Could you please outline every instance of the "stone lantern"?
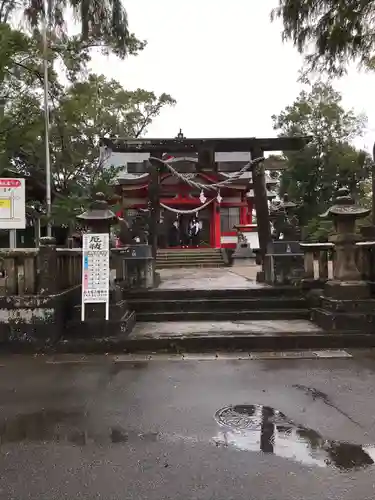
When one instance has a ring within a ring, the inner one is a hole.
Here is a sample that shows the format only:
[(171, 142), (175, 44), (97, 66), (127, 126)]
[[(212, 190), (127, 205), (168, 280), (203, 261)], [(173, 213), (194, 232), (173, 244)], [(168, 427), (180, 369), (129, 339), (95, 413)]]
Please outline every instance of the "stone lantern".
[(282, 232), (286, 241), (300, 241), (301, 237), (301, 231), (299, 225), (299, 221), (295, 213), (296, 207), (297, 209), (297, 204), (289, 200), (288, 194), (284, 194), (283, 199), (281, 205), (284, 211), (285, 215), (285, 222), (283, 227)]
[(329, 240), (335, 244), (335, 259), (333, 269), (333, 280), (327, 282), (326, 286), (330, 296), (340, 299), (353, 299), (366, 297), (369, 293), (367, 283), (361, 280), (361, 275), (356, 263), (356, 248), (355, 244), (359, 238), (355, 230), (356, 221), (367, 216), (371, 210), (356, 205), (348, 189), (342, 188), (338, 190), (334, 205), (321, 215), (322, 218), (329, 218), (333, 220), (335, 230), (335, 234)]
[(281, 205), (283, 206), (285, 211), (288, 216), (290, 216), (294, 214), (294, 211), (297, 206), (297, 204), (289, 200), (289, 196), (286, 192), (283, 196), (283, 201), (282, 199)]
[(95, 233), (110, 233), (110, 229), (111, 225), (117, 221), (117, 216), (109, 207), (104, 194), (99, 192), (95, 194), (94, 199), (91, 203), (89, 209), (82, 214), (76, 217), (85, 224), (90, 232)]
[(270, 220), (273, 225), (273, 229), (272, 233), (273, 241), (269, 242), (267, 246), (266, 260), (269, 264), (265, 274), (265, 281), (270, 284), (276, 285), (277, 284), (284, 285), (297, 284), (303, 279), (304, 273), (304, 256), (300, 246), (300, 231), (298, 219), (294, 214), (297, 204), (289, 200), (288, 195), (285, 194), (282, 201), (274, 203), (270, 211)]

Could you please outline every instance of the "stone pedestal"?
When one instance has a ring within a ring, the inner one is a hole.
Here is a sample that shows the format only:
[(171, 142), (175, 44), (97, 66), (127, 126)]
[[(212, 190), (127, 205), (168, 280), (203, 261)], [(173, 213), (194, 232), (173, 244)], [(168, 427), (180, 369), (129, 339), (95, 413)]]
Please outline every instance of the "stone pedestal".
[(265, 259), (265, 282), (274, 285), (288, 285), (301, 282), (304, 276), (304, 255), (301, 249), (298, 241), (287, 241), (281, 240), (269, 243), (267, 247), (267, 253)]
[(152, 246), (144, 244), (139, 244), (135, 245), (129, 245), (123, 248), (112, 249), (113, 266), (116, 272), (116, 283), (124, 290), (131, 288), (135, 288), (140, 289), (145, 288), (147, 289), (156, 287), (155, 278), (156, 280), (155, 265), (155, 261), (152, 256)]
[(364, 332), (374, 332), (375, 314), (375, 300), (371, 298), (369, 283), (361, 280), (361, 275), (356, 262), (356, 249), (355, 244), (358, 239), (355, 229), (355, 220), (368, 215), (369, 210), (356, 206), (347, 189), (339, 189), (335, 204), (323, 216), (333, 217), (336, 233), (329, 239), (334, 243), (335, 263), (333, 270), (333, 280), (327, 281), (320, 299), (320, 306), (312, 309), (312, 319), (321, 327), (327, 330), (334, 330)]
[(348, 331), (362, 333), (373, 333), (375, 330), (375, 302), (373, 299), (353, 300), (337, 300), (321, 296), (320, 299), (320, 307), (312, 308), (312, 315), (311, 319), (321, 328), (328, 331), (339, 331), (343, 332)]
[(320, 298), (320, 307), (314, 309), (312, 319), (322, 328), (328, 330), (344, 330), (370, 332), (374, 330), (375, 314), (375, 300), (370, 298), (370, 289), (368, 283), (361, 281), (345, 281), (334, 280), (326, 282), (323, 295)]
[(364, 300), (370, 298), (370, 291), (368, 283), (359, 280), (357, 281), (348, 281), (330, 280), (325, 284), (324, 291), (324, 295), (326, 298), (338, 301), (347, 300), (356, 301), (360, 300)]
[(112, 337), (123, 336), (127, 336), (132, 330), (136, 321), (135, 313), (129, 307), (127, 302), (123, 297), (123, 288), (111, 278), (110, 283), (109, 306), (109, 320), (105, 320), (105, 303), (85, 303), (85, 321), (81, 322), (81, 304), (75, 306), (72, 319), (68, 323), (67, 336), (81, 339), (98, 338), (104, 339)]
[[(109, 286), (110, 291), (109, 298), (109, 320), (105, 319), (105, 303), (85, 303), (85, 321), (81, 322), (81, 305), (77, 305), (74, 309), (73, 318), (68, 322), (67, 336), (78, 338), (99, 338), (103, 339), (118, 336), (127, 336), (133, 328), (135, 321), (135, 313), (129, 310), (126, 300), (124, 300), (122, 287), (114, 277), (112, 271)], [(103, 193), (97, 193), (88, 210), (77, 217), (88, 229), (91, 233), (110, 233), (110, 229), (112, 224), (117, 221), (116, 215), (110, 209)], [(111, 249), (111, 269), (113, 269), (113, 253), (116, 249)], [(116, 274), (117, 278), (117, 262), (115, 262)]]
[(249, 243), (245, 241), (240, 241), (237, 245), (235, 250), (232, 256), (233, 262), (233, 267), (246, 266), (256, 266), (255, 259), (255, 254), (251, 248)]

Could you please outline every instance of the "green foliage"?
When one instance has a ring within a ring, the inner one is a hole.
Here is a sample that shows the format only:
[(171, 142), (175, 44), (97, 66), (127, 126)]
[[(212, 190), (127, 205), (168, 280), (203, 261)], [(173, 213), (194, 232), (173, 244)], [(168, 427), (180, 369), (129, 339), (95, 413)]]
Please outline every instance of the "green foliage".
[[(55, 45), (60, 46), (75, 45), (76, 50), (78, 44), (80, 53), (91, 47), (100, 47), (105, 52), (111, 51), (122, 58), (128, 55), (134, 55), (144, 48), (146, 42), (138, 40), (134, 34), (129, 31), (127, 15), (121, 0), (47, 0), (47, 9), (46, 16), (50, 41), (52, 37)], [(0, 23), (9, 23), (22, 12), (25, 19), (28, 23), (34, 35), (38, 37), (45, 17), (44, 0), (3, 0), (0, 5)], [(68, 24), (65, 20), (70, 16), (81, 25), (79, 35), (71, 39), (68, 35)]]
[(330, 235), (332, 235), (334, 231), (333, 224), (332, 220), (325, 220), (318, 217), (313, 217), (302, 229), (302, 238), (307, 241), (314, 242), (327, 242)]
[[(105, 77), (91, 74), (85, 82), (77, 82), (66, 88), (58, 88), (53, 96), (50, 114), (50, 141), (53, 190), (56, 200), (54, 204), (64, 212), (67, 208), (84, 206), (84, 200), (99, 190), (109, 194), (112, 189), (111, 184), (120, 170), (114, 167), (104, 169), (104, 158), (99, 155), (99, 138), (114, 135), (136, 137), (145, 131), (154, 118), (159, 115), (164, 106), (173, 105), (174, 101), (167, 93), (159, 96), (145, 90), (127, 91), (116, 81), (108, 81)], [(23, 116), (21, 134), (15, 129), (6, 136), (7, 157), (17, 171), (29, 176), (43, 184), (45, 172), (44, 117), (37, 100), (26, 93), (13, 100), (12, 105), (5, 113), (5, 119), (10, 122), (17, 116)], [(27, 117), (23, 112), (24, 108), (28, 110)]]
[[(124, 89), (119, 82), (97, 75), (82, 71), (90, 60), (90, 48), (85, 37), (65, 38), (67, 44), (52, 46), (48, 53), (49, 63), (49, 97), (50, 151), (52, 178), (53, 216), (57, 224), (72, 219), (75, 214), (87, 206), (87, 202), (94, 192), (102, 191), (111, 196), (113, 189), (112, 184), (119, 171), (116, 167), (103, 168), (105, 159), (100, 154), (99, 137), (120, 136), (136, 137), (146, 132), (147, 128), (166, 106), (174, 105), (175, 101), (167, 94), (157, 95), (153, 92), (142, 89), (131, 91)], [(43, 103), (43, 62), (41, 41), (37, 31), (32, 37), (26, 32), (12, 29), (7, 23), (0, 24), (0, 175), (19, 174), (28, 178), (27, 186), (34, 186), (29, 195), (29, 203), (34, 207), (37, 201), (43, 201), (45, 190), (45, 125)], [(68, 81), (62, 76), (58, 62), (63, 62), (67, 71)], [(4, 14), (0, 5), (0, 16)]]
[(350, 61), (359, 60), (360, 64), (370, 68), (374, 67), (375, 60), (374, 56), (375, 40), (374, 34), (375, 24), (375, 2), (370, 0), (279, 0), (279, 6), (273, 10), (271, 18), (281, 18), (284, 28), (282, 37), (286, 40), (291, 40), (301, 53), (307, 54), (305, 58), (308, 70), (320, 71), (325, 70), (332, 74), (342, 74)]
[(355, 197), (363, 199), (366, 195), (372, 162), (367, 152), (356, 150), (351, 143), (352, 139), (361, 133), (366, 122), (365, 117), (346, 110), (342, 107), (341, 96), (328, 84), (320, 82), (312, 86), (310, 92), (302, 92), (291, 106), (287, 106), (279, 115), (273, 117), (274, 127), (281, 136), (313, 135), (313, 141), (301, 151), (283, 153), (288, 168), (280, 175), (280, 193), (287, 192), (291, 198), (299, 204), (299, 216), (306, 236), (321, 240), (330, 230), (330, 225), (322, 223), (317, 217), (332, 203), (335, 193), (339, 187), (348, 187)]

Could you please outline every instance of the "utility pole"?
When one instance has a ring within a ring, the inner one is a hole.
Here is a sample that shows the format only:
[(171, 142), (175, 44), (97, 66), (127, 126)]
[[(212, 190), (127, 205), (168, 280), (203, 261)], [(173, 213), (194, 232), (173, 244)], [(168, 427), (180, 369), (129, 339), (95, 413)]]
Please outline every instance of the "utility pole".
[(49, 24), (48, 0), (44, 0), (44, 10), (42, 31), (43, 41), (43, 57), (44, 79), (44, 107), (45, 141), (45, 165), (46, 170), (45, 174), (46, 182), (46, 209), (48, 221), (47, 224), (47, 236), (52, 236), (52, 230), (50, 218), (51, 216), (51, 176), (50, 153), (49, 134), (50, 130), (49, 111), (49, 83), (48, 60), (48, 49), (47, 32)]

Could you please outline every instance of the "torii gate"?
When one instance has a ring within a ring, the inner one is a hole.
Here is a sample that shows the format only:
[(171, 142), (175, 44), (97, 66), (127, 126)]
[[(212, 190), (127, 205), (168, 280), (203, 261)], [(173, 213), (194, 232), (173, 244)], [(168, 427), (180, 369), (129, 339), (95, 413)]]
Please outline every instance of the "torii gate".
[[(150, 179), (149, 190), (151, 214), (150, 231), (153, 256), (156, 257), (157, 245), (157, 227), (160, 217), (159, 190), (161, 163), (156, 159), (161, 159), (165, 153), (174, 154), (183, 154), (187, 157), (192, 154), (198, 154), (197, 170), (204, 171), (218, 172), (219, 167), (215, 159), (215, 152), (248, 152), (252, 159), (263, 157), (265, 152), (280, 151), (296, 151), (301, 149), (313, 139), (309, 136), (266, 138), (185, 138), (181, 131), (176, 138), (139, 138), (135, 139), (127, 138), (102, 138), (100, 144), (112, 152), (125, 153), (146, 153), (150, 154), (150, 160), (134, 167), (128, 165), (128, 173), (143, 173), (150, 172)], [(256, 168), (252, 168), (252, 178), (254, 193), (254, 201), (257, 217), (259, 243), (262, 260), (266, 253), (267, 246), (271, 239), (269, 211), (263, 163), (258, 163)], [(222, 165), (219, 170), (225, 172), (232, 172), (238, 170), (238, 165)], [(183, 165), (179, 165), (179, 172), (183, 173)]]

